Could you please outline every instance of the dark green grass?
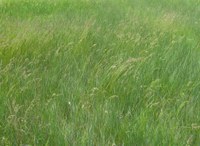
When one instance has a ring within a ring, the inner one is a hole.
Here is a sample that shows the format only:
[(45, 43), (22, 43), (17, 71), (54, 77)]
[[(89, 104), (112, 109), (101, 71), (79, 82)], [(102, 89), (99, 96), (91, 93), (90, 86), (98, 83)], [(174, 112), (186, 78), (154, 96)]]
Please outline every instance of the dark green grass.
[(131, 145), (181, 145), (200, 145), (200, 92), (200, 41), (200, 0), (176, 0), (172, 1), (144, 0), (99, 0), (95, 1), (89, 0), (38, 0), (34, 1), (0, 0), (0, 145), (70, 145)]

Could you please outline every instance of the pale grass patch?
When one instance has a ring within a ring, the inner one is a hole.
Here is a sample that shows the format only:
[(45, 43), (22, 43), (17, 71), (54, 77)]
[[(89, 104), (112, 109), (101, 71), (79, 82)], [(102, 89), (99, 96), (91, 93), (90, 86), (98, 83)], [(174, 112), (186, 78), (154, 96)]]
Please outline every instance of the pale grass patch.
[(181, 16), (176, 12), (166, 12), (157, 19), (157, 24), (156, 26), (160, 28), (167, 29), (167, 30), (178, 22)]
[(167, 24), (165, 25), (170, 25), (174, 23), (174, 22), (178, 17), (178, 15), (174, 12), (167, 12), (169, 13), (165, 13), (162, 17), (161, 20), (162, 18), (163, 23)]

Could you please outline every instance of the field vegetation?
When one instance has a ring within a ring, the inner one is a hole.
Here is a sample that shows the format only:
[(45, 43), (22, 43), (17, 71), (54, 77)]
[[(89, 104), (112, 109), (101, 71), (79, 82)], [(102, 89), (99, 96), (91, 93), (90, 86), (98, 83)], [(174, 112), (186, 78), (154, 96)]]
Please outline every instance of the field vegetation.
[(80, 146), (84, 145), (93, 146), (158, 146), (196, 146), (200, 144), (200, 15), (200, 0), (0, 0), (0, 145), (5, 146), (23, 145), (42, 146)]

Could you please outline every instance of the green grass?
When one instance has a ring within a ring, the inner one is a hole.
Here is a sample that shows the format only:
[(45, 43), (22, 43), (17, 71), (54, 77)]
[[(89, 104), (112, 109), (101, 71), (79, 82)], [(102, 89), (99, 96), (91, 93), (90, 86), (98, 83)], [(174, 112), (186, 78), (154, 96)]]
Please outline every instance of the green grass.
[(170, 146), (195, 146), (200, 144), (200, 25), (200, 0), (194, 0), (84, 0), (0, 0), (0, 146), (23, 145), (76, 146), (80, 145), (99, 146), (135, 146)]

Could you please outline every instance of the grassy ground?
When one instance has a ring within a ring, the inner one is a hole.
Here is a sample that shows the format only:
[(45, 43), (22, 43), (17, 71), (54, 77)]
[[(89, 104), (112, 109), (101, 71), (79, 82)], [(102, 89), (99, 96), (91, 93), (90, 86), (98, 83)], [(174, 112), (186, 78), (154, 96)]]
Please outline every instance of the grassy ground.
[(0, 0), (0, 145), (36, 145), (69, 146), (88, 145), (109, 146), (115, 145), (120, 146), (149, 145), (147, 146), (166, 145), (195, 146), (200, 144), (200, 21), (200, 0), (84, 0)]

